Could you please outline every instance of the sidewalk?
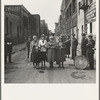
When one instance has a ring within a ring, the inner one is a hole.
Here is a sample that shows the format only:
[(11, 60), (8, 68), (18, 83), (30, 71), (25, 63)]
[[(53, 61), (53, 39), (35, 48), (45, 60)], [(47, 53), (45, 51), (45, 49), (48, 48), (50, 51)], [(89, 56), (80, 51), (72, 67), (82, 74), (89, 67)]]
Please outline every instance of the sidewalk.
[(24, 43), (18, 44), (13, 46), (13, 49), (12, 54), (13, 54), (23, 49), (26, 49), (26, 42)]

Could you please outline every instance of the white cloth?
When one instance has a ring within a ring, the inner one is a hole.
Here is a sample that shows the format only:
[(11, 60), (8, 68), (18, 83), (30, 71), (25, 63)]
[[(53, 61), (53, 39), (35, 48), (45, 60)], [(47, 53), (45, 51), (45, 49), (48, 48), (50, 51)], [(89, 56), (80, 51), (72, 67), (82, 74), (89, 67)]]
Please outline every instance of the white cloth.
[(46, 40), (39, 40), (38, 46), (40, 47), (40, 51), (42, 52), (46, 52), (47, 42)]

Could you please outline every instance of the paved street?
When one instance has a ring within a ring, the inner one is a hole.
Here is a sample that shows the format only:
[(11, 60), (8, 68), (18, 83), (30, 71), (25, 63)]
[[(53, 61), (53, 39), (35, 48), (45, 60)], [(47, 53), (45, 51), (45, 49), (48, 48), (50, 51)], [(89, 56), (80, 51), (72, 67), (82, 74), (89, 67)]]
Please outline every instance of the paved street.
[(13, 63), (9, 64), (6, 65), (5, 72), (5, 82), (8, 83), (95, 83), (96, 81), (96, 70), (79, 70), (75, 69), (75, 66), (73, 65), (73, 61), (69, 58), (70, 59), (66, 58), (66, 61), (64, 65), (65, 66), (64, 70), (63, 68), (57, 68), (59, 67), (55, 64), (54, 63), (55, 68), (51, 69), (49, 67), (48, 62), (47, 65), (46, 63), (47, 67), (46, 69), (37, 69), (33, 68), (33, 67), (32, 63), (28, 62), (26, 58), (26, 52), (25, 48), (23, 48), (19, 50), (13, 54), (12, 58)]

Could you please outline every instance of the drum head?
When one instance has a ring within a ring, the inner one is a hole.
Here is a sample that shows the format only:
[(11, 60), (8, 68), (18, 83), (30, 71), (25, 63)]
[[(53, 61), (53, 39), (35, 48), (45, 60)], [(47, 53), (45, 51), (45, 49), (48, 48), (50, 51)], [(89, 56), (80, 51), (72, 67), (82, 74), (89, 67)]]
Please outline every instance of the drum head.
[(76, 68), (81, 70), (87, 67), (88, 63), (88, 62), (85, 56), (81, 55), (79, 57), (78, 55), (75, 59), (74, 63)]

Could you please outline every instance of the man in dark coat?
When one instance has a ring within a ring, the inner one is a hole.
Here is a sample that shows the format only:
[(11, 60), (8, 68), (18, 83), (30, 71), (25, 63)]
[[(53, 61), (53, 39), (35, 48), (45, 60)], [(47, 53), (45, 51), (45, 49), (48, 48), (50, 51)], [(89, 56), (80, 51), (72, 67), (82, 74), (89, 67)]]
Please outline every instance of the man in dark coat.
[(11, 35), (9, 33), (5, 40), (5, 63), (7, 63), (7, 57), (8, 55), (9, 63), (11, 63), (11, 57), (12, 51), (12, 47), (13, 41), (12, 43)]
[(66, 42), (66, 52), (65, 50), (66, 57), (70, 58), (69, 57), (70, 53), (70, 49), (71, 41), (69, 37), (70, 36), (67, 36), (67, 40), (68, 40), (70, 41)]
[(75, 39), (75, 34), (73, 34), (72, 45), (72, 59), (73, 59), (77, 56), (77, 52), (76, 54), (77, 50), (78, 42), (76, 38)]
[(29, 59), (30, 48), (31, 38), (29, 35), (28, 40), (26, 44), (27, 50), (27, 58)]
[(82, 36), (81, 49), (81, 54), (85, 56), (86, 58), (86, 48), (87, 50), (86, 46), (87, 42), (88, 44), (88, 39), (86, 38), (86, 34), (84, 33), (83, 32)]
[(88, 43), (86, 44), (87, 48), (86, 52), (88, 61), (89, 63), (89, 68), (87, 69), (94, 69), (94, 51), (95, 41), (93, 40), (93, 36), (91, 34), (88, 36), (89, 40), (88, 38)]

